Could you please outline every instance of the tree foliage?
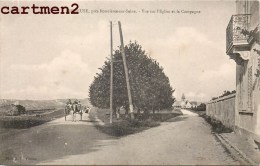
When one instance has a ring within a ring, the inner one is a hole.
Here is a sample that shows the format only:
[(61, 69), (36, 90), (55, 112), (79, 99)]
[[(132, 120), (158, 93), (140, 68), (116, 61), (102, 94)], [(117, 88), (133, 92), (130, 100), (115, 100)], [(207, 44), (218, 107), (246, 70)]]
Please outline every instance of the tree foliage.
[[(129, 73), (129, 77), (133, 102), (133, 104), (136, 109), (139, 108), (145, 110), (155, 110), (167, 108), (171, 107), (175, 100), (172, 95), (174, 91), (170, 85), (169, 79), (164, 73), (163, 69), (157, 61), (148, 56), (141, 46), (136, 42), (132, 43), (131, 41), (125, 48), (126, 57)], [(102, 108), (108, 108), (110, 103), (110, 73), (111, 63), (108, 59), (101, 68), (98, 68), (102, 71), (96, 75), (93, 82), (90, 86), (89, 95), (91, 103), (94, 106)], [(113, 103), (114, 109), (118, 106), (126, 106), (127, 109), (129, 105), (126, 84), (125, 73), (122, 61), (120, 50), (116, 50), (113, 55), (113, 59), (115, 62), (113, 66), (113, 90), (114, 88)]]
[(212, 100), (213, 100), (227, 96), (231, 94), (235, 94), (236, 92), (236, 90), (230, 91), (226, 90), (222, 93), (223, 94), (217, 97), (212, 97), (211, 101)]
[(193, 109), (196, 111), (206, 111), (206, 104), (204, 103), (202, 103), (195, 108)]

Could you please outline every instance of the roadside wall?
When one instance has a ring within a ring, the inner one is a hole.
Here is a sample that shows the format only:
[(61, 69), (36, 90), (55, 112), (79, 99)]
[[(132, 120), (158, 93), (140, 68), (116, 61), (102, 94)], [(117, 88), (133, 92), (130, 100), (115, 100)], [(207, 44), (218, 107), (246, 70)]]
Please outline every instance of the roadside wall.
[(236, 94), (232, 94), (227, 96), (214, 100), (211, 101), (206, 104), (206, 114), (212, 118), (213, 118), (222, 122), (225, 126), (230, 128), (233, 129), (235, 128), (235, 98)]

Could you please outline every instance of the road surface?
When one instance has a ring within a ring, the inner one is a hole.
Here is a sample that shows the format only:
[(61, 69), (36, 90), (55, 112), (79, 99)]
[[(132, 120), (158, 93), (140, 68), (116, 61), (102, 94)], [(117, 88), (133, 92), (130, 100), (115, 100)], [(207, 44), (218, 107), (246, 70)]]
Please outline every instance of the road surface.
[[(111, 137), (105, 140), (97, 142), (90, 151), (79, 154), (69, 155), (65, 155), (59, 158), (42, 161), (38, 164), (50, 165), (61, 164), (65, 165), (70, 164), (96, 164), (100, 165), (137, 164), (144, 164), (148, 165), (153, 164), (174, 164), (190, 164), (202, 164), (227, 165), (229, 164), (236, 165), (240, 164), (226, 153), (224, 149), (219, 142), (216, 141), (215, 137), (211, 134), (210, 127), (202, 118), (193, 113), (186, 110), (181, 110), (184, 114), (183, 116), (173, 119), (172, 122), (165, 122), (160, 126), (142, 132), (117, 139)], [(74, 137), (77, 139), (81, 137), (81, 133)], [(93, 129), (93, 134), (97, 134), (99, 132)], [(85, 144), (79, 141), (78, 144), (84, 145)], [(98, 136), (104, 136), (103, 134)]]
[(109, 142), (107, 141), (115, 138), (109, 136), (98, 131), (93, 125), (97, 123), (103, 125), (99, 120), (92, 117), (90, 121), (89, 114), (83, 114), (83, 120), (79, 122), (80, 117), (77, 113), (76, 122), (72, 122), (72, 117), (68, 116), (65, 122), (64, 117), (55, 120), (44, 124), (26, 129), (13, 129), (7, 130), (8, 132), (0, 134), (0, 165), (3, 164), (13, 165), (14, 164), (25, 164), (23, 165), (33, 164), (34, 165), (41, 162), (53, 160), (67, 156), (80, 154), (84, 154), (95, 150), (95, 148), (102, 146), (103, 142)]

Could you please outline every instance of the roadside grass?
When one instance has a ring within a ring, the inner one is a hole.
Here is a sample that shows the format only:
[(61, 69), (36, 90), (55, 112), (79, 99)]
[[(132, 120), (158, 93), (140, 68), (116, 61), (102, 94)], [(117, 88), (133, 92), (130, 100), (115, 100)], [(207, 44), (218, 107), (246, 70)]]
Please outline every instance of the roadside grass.
[(95, 125), (96, 128), (100, 130), (100, 131), (109, 135), (118, 137), (125, 136), (131, 134), (137, 133), (150, 128), (159, 126), (161, 122), (164, 122), (177, 116), (182, 115), (181, 111), (172, 110), (168, 110), (162, 111), (158, 113), (152, 114), (153, 113), (147, 114), (135, 114), (135, 119), (131, 119), (129, 116), (125, 115), (120, 115), (120, 117), (118, 120), (114, 115), (113, 118), (113, 122), (111, 125), (109, 122), (109, 117), (110, 117), (108, 109), (100, 109), (96, 108), (96, 114), (99, 119), (104, 122), (104, 125)]
[(223, 125), (224, 124), (220, 121), (210, 117), (211, 116), (206, 115), (206, 111), (197, 111), (190, 109), (188, 110), (194, 113), (197, 113), (199, 116), (200, 117), (204, 118), (207, 123), (211, 125), (211, 131), (215, 133), (229, 133), (233, 132), (233, 130)]
[(123, 120), (119, 120), (115, 121), (111, 124), (105, 124), (104, 126), (98, 125), (95, 127), (104, 133), (105, 133), (109, 135), (118, 137), (136, 133), (152, 127), (155, 127), (160, 125), (160, 123), (152, 120), (141, 121), (137, 120), (125, 119), (121, 119)]
[(233, 130), (227, 127), (220, 121), (210, 117), (211, 116), (206, 115), (206, 113), (200, 113), (199, 116), (205, 119), (205, 121), (211, 125), (211, 128), (212, 132), (219, 133), (229, 133), (233, 132)]

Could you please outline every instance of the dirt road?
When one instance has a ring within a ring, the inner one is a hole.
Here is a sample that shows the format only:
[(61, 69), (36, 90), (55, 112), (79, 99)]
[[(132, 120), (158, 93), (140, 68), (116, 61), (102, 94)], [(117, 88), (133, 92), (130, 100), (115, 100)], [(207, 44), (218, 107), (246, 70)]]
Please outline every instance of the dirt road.
[[(224, 148), (216, 141), (214, 136), (211, 134), (210, 127), (204, 120), (195, 114), (185, 110), (182, 110), (184, 114), (183, 116), (173, 119), (174, 122), (164, 122), (161, 126), (150, 129), (143, 132), (117, 139), (106, 139), (99, 142), (101, 146), (95, 145), (92, 150), (81, 154), (65, 155), (59, 158), (48, 160), (38, 163), (39, 164), (84, 164), (121, 164), (165, 164), (214, 164), (216, 165), (221, 164), (225, 165), (230, 164), (235, 165), (240, 163), (233, 159), (226, 153), (224, 152)], [(79, 141), (73, 146), (85, 146), (84, 142)], [(82, 140), (82, 135), (79, 134), (74, 138)], [(58, 152), (59, 154), (61, 149), (52, 149)], [(93, 129), (92, 131), (88, 131), (89, 133), (94, 132), (98, 132)], [(54, 144), (51, 141), (50, 144)], [(87, 136), (93, 135), (91, 134)]]
[(64, 117), (55, 120), (41, 125), (26, 129), (10, 129), (8, 132), (0, 134), (0, 164), (22, 164), (26, 165), (31, 164), (36, 164), (40, 162), (54, 160), (66, 156), (82, 154), (88, 153), (96, 150), (96, 148), (101, 146), (106, 142), (114, 138), (100, 132), (94, 127), (94, 123), (98, 123), (103, 124), (94, 118), (89, 119), (89, 114), (83, 114), (83, 120), (79, 122), (80, 118), (78, 114), (76, 118), (78, 120), (75, 122), (71, 122), (72, 118), (70, 115), (65, 122)]

